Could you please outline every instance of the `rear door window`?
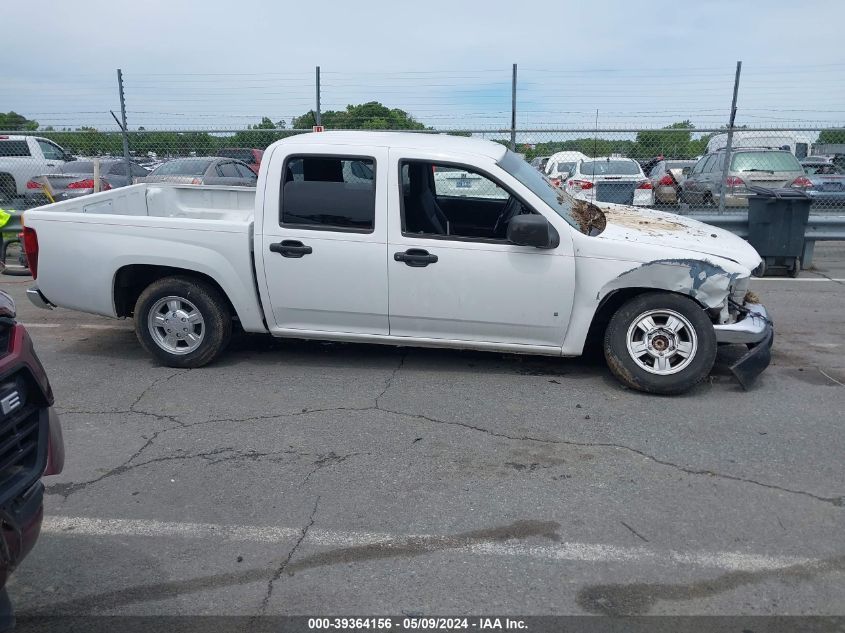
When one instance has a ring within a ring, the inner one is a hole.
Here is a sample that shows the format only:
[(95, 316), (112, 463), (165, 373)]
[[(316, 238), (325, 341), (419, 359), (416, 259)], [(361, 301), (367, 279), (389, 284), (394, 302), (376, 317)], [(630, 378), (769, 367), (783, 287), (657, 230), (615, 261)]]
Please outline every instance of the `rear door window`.
[(219, 173), (224, 177), (240, 178), (240, 175), (237, 170), (235, 163), (228, 162), (222, 163), (219, 167)]
[(56, 145), (48, 141), (38, 139), (37, 142), (43, 154), (45, 159), (52, 160), (64, 160), (64, 152)]
[(286, 162), (283, 175), (280, 225), (285, 226), (299, 226), (305, 228), (334, 231), (372, 232), (374, 228), (375, 208), (375, 159), (368, 157), (324, 156), (292, 156)]

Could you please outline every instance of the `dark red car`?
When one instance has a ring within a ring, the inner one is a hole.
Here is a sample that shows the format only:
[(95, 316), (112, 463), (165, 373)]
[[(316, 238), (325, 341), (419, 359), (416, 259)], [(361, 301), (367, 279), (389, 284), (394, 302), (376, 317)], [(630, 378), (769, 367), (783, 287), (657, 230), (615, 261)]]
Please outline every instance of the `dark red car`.
[(258, 174), (264, 151), (259, 149), (239, 148), (225, 148), (216, 152), (217, 156), (239, 160), (247, 164), (252, 171), (257, 175)]
[(61, 472), (64, 462), (64, 449), (59, 419), (53, 408), (53, 395), (45, 370), (35, 354), (32, 342), (24, 326), (15, 321), (15, 304), (7, 293), (0, 291), (0, 526), (2, 533), (0, 540), (0, 631), (7, 631), (14, 623), (11, 606), (5, 587), (8, 576), (30, 551), (38, 538), (42, 524), (44, 487), (41, 481), (42, 476)]

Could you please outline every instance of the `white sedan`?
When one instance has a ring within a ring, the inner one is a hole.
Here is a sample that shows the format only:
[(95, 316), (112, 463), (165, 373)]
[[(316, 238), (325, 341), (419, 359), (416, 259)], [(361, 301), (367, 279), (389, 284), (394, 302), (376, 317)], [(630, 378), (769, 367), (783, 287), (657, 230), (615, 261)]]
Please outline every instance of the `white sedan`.
[(640, 206), (651, 206), (654, 202), (654, 194), (653, 187), (636, 161), (628, 158), (600, 157), (578, 161), (566, 181), (565, 189), (571, 196), (593, 202), (604, 202)]

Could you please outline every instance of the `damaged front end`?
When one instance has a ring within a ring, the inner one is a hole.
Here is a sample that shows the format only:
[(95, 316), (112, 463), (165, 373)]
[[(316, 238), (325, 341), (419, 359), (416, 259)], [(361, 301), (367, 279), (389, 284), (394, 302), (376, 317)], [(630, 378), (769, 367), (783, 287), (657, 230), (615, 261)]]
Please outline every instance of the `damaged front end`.
[(748, 389), (753, 383), (757, 376), (767, 368), (771, 359), (771, 350), (774, 336), (773, 323), (763, 305), (759, 303), (752, 303), (744, 298), (742, 304), (729, 300), (730, 307), (735, 311), (736, 317), (732, 322), (721, 324), (714, 324), (717, 342), (723, 344), (745, 344), (749, 350), (728, 367), (743, 388)]
[(706, 309), (713, 323), (717, 344), (738, 344), (747, 346), (748, 351), (728, 367), (742, 387), (748, 389), (754, 381), (770, 364), (774, 332), (772, 321), (765, 308), (754, 294), (748, 291), (751, 278), (738, 267), (734, 270), (728, 270), (729, 263), (725, 262), (724, 267), (718, 263), (704, 259), (664, 259), (645, 263), (620, 275), (602, 288), (600, 297), (617, 289), (636, 287), (657, 288), (690, 296)]

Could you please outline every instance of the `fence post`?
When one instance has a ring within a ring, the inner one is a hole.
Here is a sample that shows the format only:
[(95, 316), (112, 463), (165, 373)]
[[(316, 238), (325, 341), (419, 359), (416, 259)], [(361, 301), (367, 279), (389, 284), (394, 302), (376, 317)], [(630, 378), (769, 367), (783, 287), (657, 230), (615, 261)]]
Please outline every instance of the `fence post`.
[(512, 69), (512, 101), (511, 124), (511, 147), (512, 151), (516, 151), (516, 99), (517, 77), (517, 64), (514, 62)]
[(122, 126), (123, 152), (127, 178), (131, 178), (130, 157), (129, 153), (128, 132), (125, 103), (124, 89), (122, 73), (122, 69), (117, 69), (117, 74), (121, 112)]
[(721, 176), (718, 213), (724, 213), (725, 207), (725, 197), (726, 185), (725, 183), (729, 169), (730, 164), (732, 144), (737, 107), (736, 106), (742, 61), (737, 61), (731, 111), (730, 116), (725, 149), (725, 158)]
[(322, 125), (321, 120), (321, 99), (320, 76), (320, 66), (316, 66), (316, 103), (315, 118), (315, 122), (318, 126)]

